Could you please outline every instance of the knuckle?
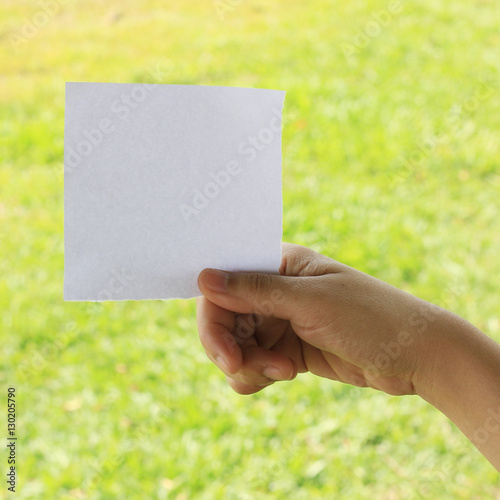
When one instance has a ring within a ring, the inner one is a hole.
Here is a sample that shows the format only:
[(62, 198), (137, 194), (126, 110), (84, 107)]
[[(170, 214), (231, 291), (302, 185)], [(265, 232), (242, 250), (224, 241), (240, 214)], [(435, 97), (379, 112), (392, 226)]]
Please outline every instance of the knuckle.
[(269, 287), (271, 283), (271, 277), (266, 274), (254, 273), (250, 273), (246, 275), (246, 284), (248, 289), (252, 291), (257, 295), (264, 293)]
[(226, 346), (231, 354), (234, 354), (237, 350), (237, 341), (234, 335), (231, 334), (227, 332), (224, 332), (222, 336), (224, 340)]

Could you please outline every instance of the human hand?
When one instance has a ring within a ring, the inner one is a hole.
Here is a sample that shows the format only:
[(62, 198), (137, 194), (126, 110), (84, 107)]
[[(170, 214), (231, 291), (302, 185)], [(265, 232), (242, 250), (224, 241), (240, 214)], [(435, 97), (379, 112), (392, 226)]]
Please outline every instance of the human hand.
[(203, 295), (197, 302), (197, 316), (200, 339), (208, 357), (225, 373), (231, 387), (240, 394), (252, 394), (279, 380), (292, 380), (298, 373), (309, 371), (316, 375), (362, 387), (369, 386), (395, 395), (414, 394), (419, 378), (425, 370), (429, 342), (426, 342), (427, 323), (433, 321), (441, 309), (368, 275), (333, 260), (302, 246), (284, 243), (282, 249), (282, 262), (279, 275), (255, 273), (229, 273), (206, 269), (199, 276), (198, 283)]

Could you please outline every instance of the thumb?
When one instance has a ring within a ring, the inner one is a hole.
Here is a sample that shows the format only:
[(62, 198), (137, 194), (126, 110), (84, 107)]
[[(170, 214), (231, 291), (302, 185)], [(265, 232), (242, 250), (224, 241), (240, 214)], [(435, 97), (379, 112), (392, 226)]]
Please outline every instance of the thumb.
[(307, 289), (304, 285), (308, 277), (294, 277), (260, 273), (250, 273), (228, 272), (215, 269), (203, 269), (198, 278), (198, 286), (205, 297), (212, 302), (225, 309), (238, 313), (253, 313), (265, 316), (273, 316), (290, 320), (297, 313), (301, 303), (303, 304), (304, 296)]

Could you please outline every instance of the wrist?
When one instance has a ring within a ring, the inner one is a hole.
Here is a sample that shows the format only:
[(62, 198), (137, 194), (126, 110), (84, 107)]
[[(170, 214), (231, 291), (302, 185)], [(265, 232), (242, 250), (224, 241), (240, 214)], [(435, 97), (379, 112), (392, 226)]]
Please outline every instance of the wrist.
[(492, 463), (495, 467), (500, 468), (500, 346), (475, 327), (463, 319), (441, 308), (438, 317), (425, 336), (425, 359), (421, 364), (421, 369), (417, 374), (414, 385), (417, 394), (449, 417)]
[(415, 373), (414, 385), (416, 394), (435, 406), (440, 406), (446, 400), (450, 389), (461, 383), (457, 375), (464, 357), (470, 357), (466, 346), (471, 340), (469, 328), (475, 328), (471, 325), (464, 326), (462, 319), (450, 312), (436, 306), (437, 312), (434, 316), (432, 323), (428, 325), (421, 337), (420, 349), (418, 353), (418, 369)]

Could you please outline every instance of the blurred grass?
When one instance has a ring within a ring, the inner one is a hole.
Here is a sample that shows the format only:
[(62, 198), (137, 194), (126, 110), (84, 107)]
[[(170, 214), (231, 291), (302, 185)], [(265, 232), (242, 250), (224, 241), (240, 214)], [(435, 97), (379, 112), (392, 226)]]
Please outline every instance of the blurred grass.
[[(0, 295), (2, 346), (0, 378), (3, 387), (15, 385), (19, 394), (19, 499), (160, 499), (347, 498), (351, 499), (500, 498), (499, 476), (446, 418), (416, 398), (396, 398), (305, 376), (290, 384), (279, 384), (251, 398), (234, 395), (205, 357), (197, 339), (193, 301), (88, 304), (63, 302), (62, 166), (65, 81), (149, 82), (149, 70), (159, 65), (167, 71), (162, 83), (250, 86), (287, 89), (284, 136), (284, 240), (301, 243), (459, 313), (500, 342), (499, 288), (500, 88), (499, 84), (500, 14), (495, 0), (471, 1), (402, 2), (400, 11), (377, 31), (373, 17), (390, 4), (376, 1), (240, 1), (220, 19), (212, 1), (68, 1), (30, 38), (16, 48), (12, 37), (43, 10), (39, 2), (3, 0), (0, 12), (0, 222)], [(359, 46), (363, 30), (376, 34)], [(356, 48), (351, 57), (344, 56), (345, 43)]]

